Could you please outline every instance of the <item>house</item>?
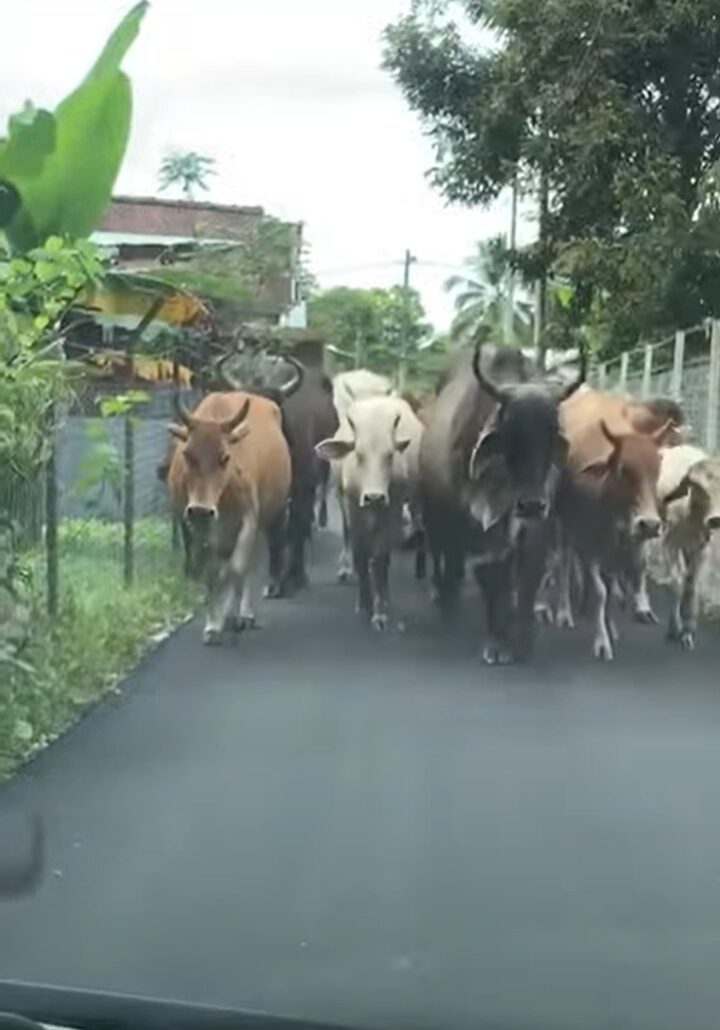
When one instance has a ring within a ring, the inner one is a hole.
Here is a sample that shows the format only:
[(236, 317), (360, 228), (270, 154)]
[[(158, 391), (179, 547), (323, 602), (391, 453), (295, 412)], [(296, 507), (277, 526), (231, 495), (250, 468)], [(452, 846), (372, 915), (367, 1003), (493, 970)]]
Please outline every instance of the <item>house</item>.
[[(196, 250), (199, 240), (208, 253), (229, 244), (246, 245), (249, 253), (270, 220), (262, 207), (217, 204), (204, 201), (172, 200), (149, 197), (116, 196), (112, 201), (92, 239), (113, 254), (120, 269), (154, 273), (177, 285), (203, 293), (203, 286), (212, 291), (211, 277), (194, 275), (190, 265), (182, 260), (190, 249)], [(307, 324), (302, 289), (302, 223), (281, 223), (290, 244), (279, 268), (276, 263), (269, 273), (259, 277), (257, 285), (241, 298), (233, 297), (233, 317), (266, 322), (270, 325), (304, 328)]]

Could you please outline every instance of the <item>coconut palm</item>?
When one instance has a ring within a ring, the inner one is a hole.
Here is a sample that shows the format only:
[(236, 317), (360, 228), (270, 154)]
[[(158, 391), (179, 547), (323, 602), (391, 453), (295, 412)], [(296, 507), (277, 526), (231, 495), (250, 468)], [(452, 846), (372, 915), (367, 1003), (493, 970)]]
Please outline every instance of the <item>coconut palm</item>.
[[(450, 330), (452, 341), (462, 343), (473, 337), (480, 327), (486, 327), (501, 341), (504, 335), (505, 315), (507, 302), (508, 266), (504, 236), (499, 236), (478, 242), (476, 252), (464, 263), (468, 274), (452, 276), (445, 284), (445, 289), (456, 294), (454, 304), (456, 313)], [(530, 343), (532, 336), (532, 305), (516, 290), (513, 305), (513, 342), (522, 345)]]
[(215, 163), (214, 159), (191, 151), (186, 152), (174, 151), (164, 157), (159, 171), (160, 187), (161, 192), (171, 186), (179, 185), (187, 201), (194, 200), (194, 190), (198, 188), (205, 191), (209, 188), (206, 181), (207, 177), (216, 173), (214, 167)]

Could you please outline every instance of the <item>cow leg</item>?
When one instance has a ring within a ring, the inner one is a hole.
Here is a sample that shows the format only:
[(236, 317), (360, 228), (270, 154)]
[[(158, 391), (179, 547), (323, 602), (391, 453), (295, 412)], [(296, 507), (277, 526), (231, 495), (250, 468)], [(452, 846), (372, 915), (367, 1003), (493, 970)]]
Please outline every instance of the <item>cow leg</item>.
[(323, 529), (327, 527), (328, 519), (328, 496), (330, 473), (330, 466), (328, 462), (320, 461), (319, 468), (319, 495), (318, 518), (318, 526)]
[(390, 557), (389, 553), (372, 556), (370, 563), (370, 579), (373, 596), (372, 601), (372, 626), (376, 631), (383, 632), (388, 629), (390, 624), (389, 613), (389, 579)]
[(289, 558), (286, 585), (289, 591), (293, 592), (306, 588), (308, 583), (305, 561), (306, 543), (311, 538), (314, 501), (314, 488), (303, 487), (294, 492), (290, 506), (288, 525)]
[(358, 613), (371, 617), (373, 613), (373, 593), (370, 575), (370, 564), (368, 552), (364, 547), (356, 547), (353, 552), (354, 568), (358, 582), (358, 590), (357, 609)]
[(269, 580), (264, 593), (265, 597), (272, 599), (284, 597), (285, 563), (285, 550), (287, 535), (287, 512), (285, 508), (279, 517), (271, 524), (268, 530), (269, 569)]
[(220, 560), (211, 573), (211, 588), (206, 623), (203, 636), (205, 644), (213, 644), (221, 642), (224, 630), (232, 621), (236, 629), (238, 619), (232, 619), (239, 606), (247, 575), (256, 552), (257, 536), (257, 523), (254, 518), (246, 517), (239, 532), (234, 548), (229, 560)]
[(575, 553), (572, 547), (566, 543), (561, 548), (558, 570), (558, 604), (556, 618), (556, 625), (562, 629), (572, 630), (575, 626), (572, 603), (572, 580), (575, 561)]
[(479, 563), (475, 565), (474, 570), (476, 580), (485, 600), (487, 630), (488, 640), (483, 649), (483, 661), (489, 665), (500, 665), (509, 664), (512, 660), (511, 648), (508, 640), (511, 618), (510, 561), (503, 562)]
[(678, 608), (679, 620), (679, 643), (684, 650), (694, 650), (699, 610), (699, 602), (698, 579), (702, 564), (705, 549), (701, 548), (693, 551), (683, 550), (684, 570), (680, 599)]
[(439, 600), (440, 606), (445, 613), (449, 614), (453, 612), (457, 604), (464, 575), (464, 552), (454, 543), (445, 545), (443, 553), (443, 565)]
[(630, 544), (626, 558), (627, 568), (622, 570), (619, 580), (622, 581), (623, 571), (629, 583), (632, 598), (633, 615), (636, 622), (647, 625), (654, 625), (658, 623), (658, 619), (651, 607), (647, 585), (647, 548), (645, 544)]
[(353, 565), (349, 520), (345, 506), (341, 499), (341, 511), (342, 527), (343, 545), (339, 560), (337, 576), (339, 582), (346, 583), (352, 579)]
[(609, 588), (599, 563), (593, 560), (589, 564), (588, 571), (591, 585), (594, 593), (595, 609), (594, 615), (595, 629), (593, 648), (594, 657), (598, 660), (611, 662), (614, 658), (614, 654), (610, 630), (608, 624), (608, 610)]
[(421, 528), (418, 535), (415, 556), (415, 578), (420, 581), (425, 580), (427, 575), (427, 552), (425, 534)]
[[(536, 600), (539, 588), (545, 577), (548, 542), (547, 527), (543, 524), (527, 528), (525, 539), (520, 542), (520, 549), (514, 560), (516, 575), (513, 577), (517, 585), (517, 596), (515, 622), (514, 656), (517, 661), (523, 662), (530, 659), (534, 650), (536, 622), (535, 615)], [(508, 579), (512, 572), (508, 569)]]

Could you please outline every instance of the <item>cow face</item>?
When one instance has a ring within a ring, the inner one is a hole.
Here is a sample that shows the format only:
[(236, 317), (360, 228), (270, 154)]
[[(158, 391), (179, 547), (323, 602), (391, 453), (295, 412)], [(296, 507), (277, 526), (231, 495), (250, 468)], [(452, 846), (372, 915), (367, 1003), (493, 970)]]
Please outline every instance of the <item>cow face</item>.
[(514, 513), (518, 518), (537, 520), (548, 513), (554, 471), (563, 465), (568, 445), (560, 433), (558, 409), (559, 400), (553, 388), (538, 384), (522, 384), (505, 388), (498, 407), (481, 434), (471, 458), (470, 467), (470, 479), (480, 481), (491, 462), (501, 462), (504, 466), (510, 493), (514, 500)]
[(691, 514), (701, 522), (706, 531), (710, 533), (720, 528), (720, 462), (708, 458), (693, 465), (686, 474), (677, 489), (666, 498), (666, 504), (685, 496), (689, 496)]
[(666, 438), (670, 423), (666, 423), (652, 435), (633, 433), (615, 435), (603, 420), (601, 424), (601, 430), (613, 449), (607, 461), (592, 465), (591, 470), (599, 473), (604, 477), (605, 487), (610, 496), (630, 511), (630, 533), (635, 540), (642, 541), (657, 537), (661, 529), (661, 520), (658, 506), (657, 485), (660, 469), (659, 441)]
[(348, 458), (352, 461), (352, 479), (361, 509), (384, 509), (390, 504), (390, 491), (396, 455), (404, 453), (411, 441), (399, 434), (401, 414), (380, 408), (367, 401), (356, 404), (346, 418), (344, 427), (338, 435), (317, 445), (316, 452), (320, 458), (330, 461)]
[(249, 427), (245, 424), (251, 401), (246, 399), (235, 416), (225, 421), (214, 421), (199, 419), (179, 408), (182, 424), (169, 426), (170, 431), (181, 443), (180, 453), (185, 466), (186, 506), (184, 516), (190, 524), (199, 530), (209, 527), (218, 516), (220, 499), (228, 483), (232, 466), (232, 447), (249, 432)]

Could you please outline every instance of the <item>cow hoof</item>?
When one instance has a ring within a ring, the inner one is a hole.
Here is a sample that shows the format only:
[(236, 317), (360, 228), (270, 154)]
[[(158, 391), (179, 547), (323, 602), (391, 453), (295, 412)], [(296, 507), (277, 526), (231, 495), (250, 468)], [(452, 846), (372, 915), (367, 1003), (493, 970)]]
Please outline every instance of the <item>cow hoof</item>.
[(222, 644), (223, 635), (221, 630), (213, 627), (206, 627), (203, 632), (203, 643), (208, 646), (216, 646)]
[(371, 623), (372, 627), (376, 632), (381, 633), (387, 632), (390, 627), (390, 621), (388, 615), (376, 615), (378, 614), (372, 616)]
[(575, 630), (575, 625), (574, 618), (571, 612), (561, 610), (557, 612), (556, 625), (559, 629), (566, 630)]
[(349, 584), (352, 580), (352, 571), (345, 569), (340, 569), (337, 574), (337, 579), (340, 584)]
[(606, 662), (612, 662), (614, 659), (614, 654), (612, 644), (608, 641), (596, 641), (594, 644), (593, 651), (594, 657), (597, 661)]
[(695, 637), (693, 632), (687, 630), (680, 633), (679, 641), (681, 648), (685, 651), (693, 651), (695, 648)]
[(634, 612), (634, 621), (639, 624), (644, 625), (657, 625), (659, 621), (652, 609), (639, 609)]
[(263, 592), (263, 597), (267, 599), (280, 599), (285, 596), (285, 592), (283, 586), (273, 581), (266, 586)]
[(491, 666), (504, 666), (512, 663), (512, 657), (510, 653), (504, 649), (495, 645), (486, 645), (482, 656), (484, 664)]

